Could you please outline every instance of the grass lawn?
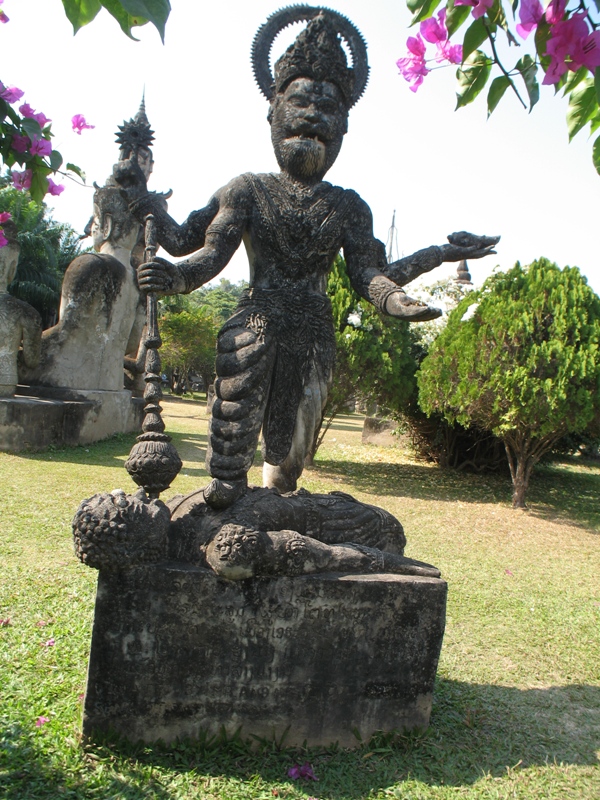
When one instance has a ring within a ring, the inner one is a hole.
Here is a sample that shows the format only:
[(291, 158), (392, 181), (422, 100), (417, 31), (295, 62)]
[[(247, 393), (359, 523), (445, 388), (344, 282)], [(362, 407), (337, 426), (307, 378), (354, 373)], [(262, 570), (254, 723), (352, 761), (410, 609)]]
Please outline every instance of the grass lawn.
[[(541, 468), (534, 476), (527, 512), (510, 509), (511, 488), (507, 478), (445, 471), (416, 461), (400, 447), (361, 445), (361, 417), (341, 416), (332, 427), (312, 469), (305, 471), (300, 483), (311, 491), (342, 490), (392, 511), (404, 524), (408, 540), (407, 555), (437, 565), (449, 584), (448, 617), (430, 728), (425, 733), (378, 738), (354, 751), (289, 751), (266, 744), (257, 753), (239, 742), (185, 742), (168, 749), (108, 742), (82, 746), (79, 731), (97, 573), (81, 565), (72, 554), (70, 522), (80, 501), (96, 492), (133, 487), (123, 465), (135, 437), (121, 437), (91, 446), (16, 455), (0, 453), (0, 677), (0, 799), (7, 800), (130, 798), (233, 800), (389, 798), (412, 800), (459, 798), (525, 798), (535, 800), (600, 799), (600, 465), (573, 459)], [(185, 465), (166, 497), (205, 485), (206, 417), (202, 403), (174, 398), (165, 400), (165, 420)], [(292, 781), (286, 774), (291, 765), (309, 760), (319, 781)], [(260, 483), (260, 467), (254, 467), (250, 482)]]

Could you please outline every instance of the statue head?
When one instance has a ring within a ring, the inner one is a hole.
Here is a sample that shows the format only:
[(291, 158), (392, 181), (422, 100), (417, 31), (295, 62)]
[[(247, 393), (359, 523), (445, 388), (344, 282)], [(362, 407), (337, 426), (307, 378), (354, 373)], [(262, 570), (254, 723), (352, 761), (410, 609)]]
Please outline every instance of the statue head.
[[(349, 110), (362, 94), (368, 77), (368, 68), (365, 45), (359, 32), (345, 17), (332, 10), (305, 6), (291, 6), (273, 14), (258, 31), (253, 46), (253, 64), (256, 78), (261, 90), (270, 101), (269, 119), (273, 145), (280, 168), (297, 179), (313, 181), (321, 180), (337, 158), (347, 127)], [(275, 64), (273, 77), (268, 66), (270, 49), (276, 34), (290, 23), (308, 19), (308, 25)], [(353, 59), (353, 66), (349, 67), (340, 36), (346, 40)]]
[(2, 223), (2, 231), (7, 243), (2, 247), (0, 247), (0, 291), (5, 291), (7, 286), (13, 281), (16, 273), (20, 252), (20, 247), (17, 236), (18, 232), (17, 227), (11, 218)]
[(73, 520), (73, 533), (76, 554), (81, 561), (91, 567), (99, 569), (118, 569), (139, 564), (157, 562), (166, 557), (168, 530), (170, 523), (170, 512), (161, 500), (148, 500), (141, 489), (134, 495), (127, 495), (121, 489), (108, 493), (100, 493), (82, 502)]
[(219, 531), (206, 547), (206, 559), (209, 565), (219, 576), (232, 580), (240, 580), (253, 577), (256, 573), (256, 565), (265, 555), (265, 534), (248, 529), (240, 525), (226, 524)]
[(94, 196), (94, 210), (89, 232), (92, 238), (94, 249), (99, 253), (106, 243), (129, 250), (133, 250), (140, 234), (141, 227), (130, 212), (127, 201), (123, 198), (119, 189), (113, 186), (97, 187)]

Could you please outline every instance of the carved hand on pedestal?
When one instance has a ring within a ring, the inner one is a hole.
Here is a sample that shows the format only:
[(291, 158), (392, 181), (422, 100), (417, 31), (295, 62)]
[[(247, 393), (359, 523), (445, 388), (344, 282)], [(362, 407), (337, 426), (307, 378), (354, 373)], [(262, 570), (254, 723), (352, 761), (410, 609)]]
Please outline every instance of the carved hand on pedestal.
[(441, 246), (442, 256), (444, 262), (454, 262), (469, 259), (478, 259), (497, 252), (494, 247), (500, 239), (500, 236), (493, 236), (477, 235), (462, 231), (461, 232), (453, 233), (447, 237), (449, 244), (445, 244)]

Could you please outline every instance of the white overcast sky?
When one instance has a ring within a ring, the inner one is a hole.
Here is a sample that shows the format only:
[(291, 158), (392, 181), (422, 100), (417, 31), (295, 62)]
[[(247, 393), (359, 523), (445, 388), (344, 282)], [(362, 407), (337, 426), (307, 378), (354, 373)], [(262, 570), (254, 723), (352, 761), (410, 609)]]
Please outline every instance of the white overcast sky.
[[(454, 230), (503, 235), (496, 256), (470, 264), (474, 281), (479, 284), (495, 265), (507, 270), (518, 260), (525, 264), (542, 255), (562, 265), (578, 266), (600, 293), (598, 254), (600, 182), (591, 161), (591, 142), (584, 131), (569, 145), (565, 119), (566, 103), (548, 87), (542, 87), (542, 100), (529, 116), (508, 93), (488, 122), (484, 97), (455, 113), (455, 68), (441, 69), (428, 76), (416, 95), (398, 73), (395, 61), (405, 54), (409, 17), (404, 0), (330, 0), (325, 4), (348, 16), (361, 30), (367, 42), (372, 75), (364, 97), (351, 112), (349, 130), (340, 156), (327, 177), (332, 182), (357, 191), (372, 207), (376, 235), (385, 241), (395, 208), (401, 255), (442, 242)], [(276, 170), (266, 119), (267, 104), (254, 83), (249, 55), (255, 29), (280, 5), (274, 0), (173, 0), (164, 47), (154, 27), (138, 28), (139, 43), (127, 39), (106, 11), (74, 37), (59, 0), (5, 0), (3, 7), (11, 22), (0, 26), (0, 80), (25, 90), (24, 100), (53, 119), (54, 146), (86, 171), (89, 185), (104, 182), (118, 154), (114, 136), (117, 126), (136, 112), (145, 86), (147, 114), (156, 133), (155, 168), (149, 188), (174, 191), (169, 205), (172, 215), (180, 222), (234, 176), (247, 171), (260, 172)], [(81, 231), (91, 213), (92, 190), (68, 182), (66, 192), (52, 200), (55, 218)], [(236, 255), (224, 275), (233, 280), (248, 277), (244, 253)], [(71, 131), (70, 118), (80, 112), (96, 127), (79, 136)], [(276, 58), (287, 43), (283, 34), (273, 49)], [(431, 279), (453, 273), (455, 266), (434, 272)]]

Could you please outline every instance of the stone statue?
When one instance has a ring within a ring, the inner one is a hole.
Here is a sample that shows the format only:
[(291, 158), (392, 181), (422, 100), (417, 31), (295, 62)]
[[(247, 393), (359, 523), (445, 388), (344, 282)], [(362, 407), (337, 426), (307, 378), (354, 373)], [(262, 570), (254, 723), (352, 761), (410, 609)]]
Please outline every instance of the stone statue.
[[(322, 180), (338, 155), (347, 129), (348, 112), (363, 92), (368, 75), (365, 45), (359, 33), (347, 19), (331, 10), (296, 6), (280, 10), (259, 30), (252, 51), (257, 82), (270, 103), (268, 119), (280, 173), (239, 176), (217, 192), (205, 209), (193, 213), (183, 225), (178, 225), (146, 189), (144, 175), (133, 160), (116, 164), (115, 179), (121, 184), (138, 219), (151, 212), (156, 217), (158, 243), (172, 255), (196, 254), (177, 265), (158, 258), (139, 272), (140, 287), (165, 294), (190, 292), (218, 275), (243, 240), (249, 254), (250, 284), (236, 311), (218, 335), (215, 391), (206, 464), (213, 479), (206, 491), (207, 502), (225, 508), (243, 492), (262, 428), (264, 457), (263, 485), (286, 491), (295, 489), (316, 429), (320, 424), (336, 353), (330, 302), (325, 291), (328, 272), (338, 251), (342, 248), (351, 282), (356, 291), (384, 314), (412, 321), (432, 319), (442, 313), (408, 297), (400, 286), (444, 262), (487, 256), (499, 238), (460, 234), (460, 242), (430, 248), (388, 265), (383, 244), (374, 238), (370, 208), (355, 192), (337, 187)], [(270, 75), (268, 56), (275, 35), (290, 22), (309, 18), (308, 26), (275, 64), (274, 78)], [(354, 66), (349, 69), (338, 32), (349, 42)]]
[[(141, 226), (132, 214), (111, 175), (104, 187), (95, 186), (93, 214), (85, 230), (96, 252), (79, 255), (67, 268), (63, 281), (58, 324), (43, 333), (41, 361), (37, 370), (22, 371), (22, 380), (35, 385), (87, 390), (123, 390), (125, 368), (132, 388), (140, 389), (138, 377), (143, 372), (144, 348), (140, 343), (145, 320), (145, 304), (137, 285), (136, 267), (141, 262), (144, 245)], [(134, 158), (146, 181), (150, 176), (153, 166), (151, 144), (154, 139), (143, 101), (135, 117), (118, 127), (117, 142), (120, 146), (119, 161)], [(156, 196), (156, 201), (165, 203), (166, 196)]]
[(20, 249), (17, 238), (17, 227), (11, 219), (3, 223), (3, 231), (8, 243), (0, 248), (0, 397), (10, 397), (14, 395), (18, 380), (18, 370), (17, 365), (19, 353), (23, 364), (32, 368), (38, 364), (40, 356), (40, 346), (42, 331), (42, 320), (38, 312), (29, 304), (14, 297), (8, 293), (7, 288), (15, 276), (20, 253)]
[(403, 556), (405, 537), (400, 523), (386, 511), (360, 502), (343, 493), (313, 494), (303, 490), (283, 496), (273, 489), (255, 488), (249, 490), (225, 511), (218, 511), (207, 505), (202, 492), (172, 499), (168, 505), (157, 499), (149, 500), (141, 489), (136, 495), (127, 495), (121, 490), (96, 495), (82, 502), (73, 522), (76, 553), (81, 561), (94, 568), (112, 571), (168, 559), (210, 568), (220, 577), (230, 580), (282, 575), (290, 576), (323, 572), (341, 572), (349, 574), (390, 573), (439, 578), (439, 569)]

